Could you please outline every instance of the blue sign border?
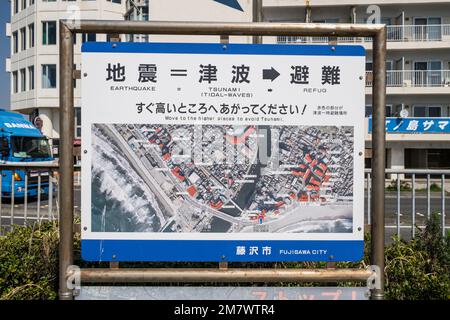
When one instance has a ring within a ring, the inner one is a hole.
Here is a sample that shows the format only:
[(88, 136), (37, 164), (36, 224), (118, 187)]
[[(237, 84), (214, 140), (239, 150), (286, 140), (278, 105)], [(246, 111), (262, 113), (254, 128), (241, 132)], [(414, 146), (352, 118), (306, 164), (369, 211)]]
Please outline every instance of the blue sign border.
[(228, 54), (251, 55), (303, 55), (326, 56), (365, 56), (365, 48), (359, 45), (341, 45), (337, 46), (325, 45), (298, 45), (264, 44), (226, 44), (226, 45), (214, 43), (143, 43), (109, 42), (86, 42), (82, 44), (81, 51), (95, 53), (151, 53), (174, 54)]
[[(359, 261), (363, 258), (364, 244), (362, 240), (320, 240), (314, 241), (302, 240), (174, 240), (82, 240), (82, 256), (84, 260), (91, 261), (180, 261), (213, 262), (223, 261), (232, 262), (305, 261)], [(235, 250), (238, 246), (246, 249), (244, 255), (237, 255)], [(258, 254), (249, 255), (250, 246), (258, 247)], [(270, 254), (263, 254), (263, 247), (270, 247)]]
[[(87, 261), (168, 261), (216, 262), (220, 261), (237, 262), (311, 261), (359, 261), (363, 258), (364, 246), (364, 241), (360, 240), (215, 240), (139, 240), (119, 239), (115, 240), (91, 239), (85, 239), (81, 241), (82, 247), (82, 258)], [(291, 45), (269, 44), (234, 44), (200, 43), (133, 43), (111, 42), (87, 42), (82, 44), (82, 53), (150, 53), (173, 54), (203, 54), (270, 55), (359, 56), (366, 56), (364, 47), (357, 45), (341, 45), (337, 46), (325, 45)], [(235, 249), (239, 246), (247, 248), (245, 254), (238, 255)], [(251, 246), (258, 247), (258, 254), (248, 254)], [(263, 247), (270, 247), (271, 254), (262, 254)]]

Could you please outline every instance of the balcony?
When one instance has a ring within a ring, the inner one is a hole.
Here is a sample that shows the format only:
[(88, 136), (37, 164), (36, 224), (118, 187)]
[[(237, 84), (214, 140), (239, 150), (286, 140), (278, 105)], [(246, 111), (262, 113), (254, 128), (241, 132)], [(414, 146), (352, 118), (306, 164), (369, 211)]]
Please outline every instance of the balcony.
[[(388, 70), (386, 76), (386, 87), (417, 87), (421, 88), (426, 87), (450, 87), (450, 70), (426, 70), (422, 71), (406, 70)], [(373, 71), (366, 71), (366, 87), (371, 87), (373, 79)]]
[[(403, 48), (405, 43), (415, 43), (419, 42), (433, 44), (431, 43), (450, 42), (450, 24), (446, 24), (444, 25), (391, 25), (387, 26), (387, 39), (388, 43), (394, 43), (393, 49), (396, 48), (395, 43), (401, 43), (404, 45), (399, 48)], [(329, 39), (328, 37), (315, 37), (293, 36), (278, 36), (276, 42), (280, 44), (319, 44), (328, 43)], [(371, 44), (372, 42), (371, 38), (357, 37), (338, 37), (337, 39), (338, 43), (355, 44)]]

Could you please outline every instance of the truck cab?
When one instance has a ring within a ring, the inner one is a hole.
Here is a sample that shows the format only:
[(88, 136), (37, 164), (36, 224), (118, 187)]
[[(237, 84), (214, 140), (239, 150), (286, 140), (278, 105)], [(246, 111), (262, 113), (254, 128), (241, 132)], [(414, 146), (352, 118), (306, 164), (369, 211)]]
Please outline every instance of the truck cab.
[[(11, 165), (29, 163), (30, 165), (37, 164), (52, 164), (54, 160), (48, 140), (32, 123), (24, 118), (21, 114), (10, 112), (0, 109), (0, 164), (6, 164)], [(28, 197), (36, 197), (39, 193), (42, 195), (48, 195), (49, 190), (49, 170), (9, 169), (1, 169), (1, 196), (4, 198), (21, 198), (25, 197), (25, 189)], [(25, 188), (25, 175), (27, 175), (27, 188)]]

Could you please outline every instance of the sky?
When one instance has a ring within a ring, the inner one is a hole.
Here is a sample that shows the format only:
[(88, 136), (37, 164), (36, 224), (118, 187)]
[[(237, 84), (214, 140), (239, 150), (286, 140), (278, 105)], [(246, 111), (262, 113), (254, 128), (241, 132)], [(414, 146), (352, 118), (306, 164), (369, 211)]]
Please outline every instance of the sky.
[(10, 21), (10, 2), (7, 0), (0, 0), (0, 108), (6, 109), (10, 109), (10, 75), (5, 70), (5, 61), (10, 55), (10, 44), (9, 39), (6, 35), (5, 28), (6, 23)]

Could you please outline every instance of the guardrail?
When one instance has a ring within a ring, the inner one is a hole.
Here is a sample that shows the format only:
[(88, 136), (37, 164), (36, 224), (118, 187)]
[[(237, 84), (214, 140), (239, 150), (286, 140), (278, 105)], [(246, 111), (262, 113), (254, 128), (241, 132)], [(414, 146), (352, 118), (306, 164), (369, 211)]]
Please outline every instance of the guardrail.
[[(441, 25), (389, 25), (386, 27), (387, 31), (387, 42), (421, 42), (444, 41), (450, 41), (450, 24), (443, 24)], [(322, 43), (328, 43), (329, 39), (328, 37), (316, 37), (294, 36), (277, 36), (277, 43), (282, 44)], [(364, 37), (338, 37), (337, 41), (341, 43), (371, 43), (371, 39)]]
[[(388, 222), (385, 226), (386, 229), (395, 229), (395, 234), (401, 237), (402, 233), (402, 229), (410, 229), (410, 237), (414, 238), (416, 234), (416, 228), (424, 228), (427, 221), (433, 212), (441, 216), (442, 235), (444, 236), (447, 229), (450, 229), (450, 223), (447, 227), (446, 218), (446, 198), (447, 194), (446, 187), (446, 181), (450, 175), (450, 170), (410, 169), (386, 169), (386, 175), (391, 177), (385, 181), (388, 181), (387, 190), (391, 189), (392, 191), (386, 193), (385, 204), (393, 191), (396, 201), (394, 214), (395, 220), (395, 225)], [(367, 224), (371, 225), (371, 169), (365, 169), (366, 185), (366, 208), (367, 208), (365, 220)], [(419, 197), (424, 200), (421, 206), (426, 208), (426, 215), (417, 211), (418, 192), (423, 193), (427, 197)], [(410, 211), (410, 217), (402, 208), (402, 199), (409, 201)], [(389, 208), (386, 208), (385, 216), (393, 212), (388, 212)], [(418, 188), (419, 183), (425, 186), (425, 188)], [(418, 223), (417, 216), (420, 216), (422, 221)], [(432, 186), (438, 192), (436, 192), (431, 192)], [(438, 199), (438, 204), (433, 206), (432, 202), (436, 202)], [(401, 217), (404, 217), (403, 224)], [(438, 193), (439, 197), (434, 197)]]
[[(391, 230), (400, 237), (403, 230), (410, 230), (409, 234), (413, 239), (416, 234), (416, 227), (423, 228), (433, 212), (441, 215), (442, 230), (450, 229), (450, 224), (446, 220), (446, 205), (450, 206), (446, 199), (446, 185), (450, 190), (450, 182), (446, 181), (450, 178), (450, 170), (431, 170), (409, 169), (400, 170), (386, 169), (386, 203), (390, 204), (386, 209), (386, 229)], [(0, 230), (16, 224), (27, 224), (31, 222), (46, 220), (59, 220), (59, 205), (60, 201), (58, 189), (59, 185), (58, 165), (38, 165), (19, 163), (15, 165), (0, 165), (0, 192), (2, 196), (0, 200)], [(371, 181), (372, 177), (370, 169), (365, 169), (365, 223), (371, 225)], [(27, 172), (24, 181), (14, 181), (15, 187), (9, 186), (5, 189), (3, 184), (6, 174), (21, 170)], [(75, 166), (75, 173), (74, 186), (80, 186), (80, 166)], [(48, 192), (34, 192), (43, 188), (47, 188)], [(79, 203), (76, 203), (76, 210), (79, 210)], [(20, 188), (20, 197), (18, 197), (18, 188)]]
[[(450, 70), (425, 70), (421, 71), (413, 70), (388, 70), (386, 73), (386, 86), (389, 87), (450, 87)], [(373, 71), (366, 71), (366, 87), (372, 86), (373, 82)]]
[[(0, 164), (0, 235), (5, 228), (7, 229), (14, 225), (21, 224), (26, 225), (38, 221), (59, 219), (59, 206), (60, 202), (58, 188), (59, 190), (59, 176), (58, 172), (59, 168), (58, 164), (46, 164), (18, 163), (16, 164)], [(75, 185), (79, 180), (80, 166), (75, 166)]]

